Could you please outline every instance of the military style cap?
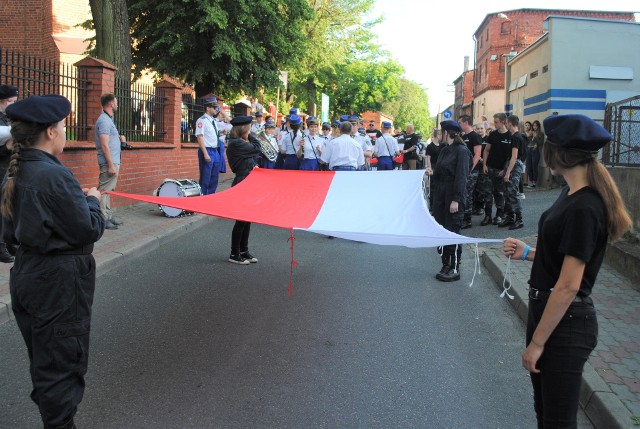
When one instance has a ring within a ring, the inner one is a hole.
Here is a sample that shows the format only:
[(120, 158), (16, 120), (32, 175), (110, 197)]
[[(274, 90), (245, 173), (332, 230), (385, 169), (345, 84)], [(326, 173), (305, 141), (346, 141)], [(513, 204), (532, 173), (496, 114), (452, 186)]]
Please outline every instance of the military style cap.
[(275, 128), (276, 126), (274, 122), (272, 121), (267, 121), (265, 124), (265, 128)]
[(9, 85), (1, 85), (0, 88), (0, 100), (8, 99), (9, 98), (16, 97), (19, 95), (19, 91), (18, 87), (13, 86)]
[(361, 127), (360, 126), (357, 131), (362, 134), (363, 133), (365, 133), (365, 128)]
[(451, 120), (445, 120), (440, 123), (440, 126), (442, 130), (443, 131), (447, 130), (445, 131), (461, 132), (462, 130), (460, 125), (457, 121)]
[(353, 123), (358, 123), (359, 118), (357, 117), (359, 116), (351, 115), (353, 116), (349, 116), (348, 120)]
[(255, 117), (262, 117), (263, 115), (263, 113), (261, 112), (256, 112), (255, 115)]
[(203, 99), (203, 104), (204, 106), (213, 105), (217, 106), (217, 97), (213, 96), (212, 97), (208, 97)]
[(321, 125), (322, 130), (327, 130), (331, 128), (331, 124), (328, 122), (323, 122)]
[(290, 115), (298, 115), (299, 112), (297, 108), (291, 108), (289, 112)]
[(392, 127), (392, 126), (391, 122), (387, 121), (383, 121), (382, 124), (382, 128), (389, 129), (393, 128)]
[(313, 125), (318, 125), (318, 118), (315, 116), (309, 116), (306, 121), (306, 122), (308, 126)]
[(340, 122), (345, 122), (349, 121), (349, 116), (347, 115), (341, 115), (340, 118)]
[(67, 98), (59, 95), (46, 95), (42, 96), (32, 96), (7, 106), (6, 113), (9, 118), (16, 121), (29, 122), (43, 124), (51, 124), (56, 123), (67, 117), (71, 111), (71, 104)]
[(566, 149), (571, 149), (589, 152), (596, 152), (613, 139), (610, 133), (592, 119), (584, 115), (576, 114), (570, 114), (568, 115), (555, 115), (547, 117), (543, 122), (544, 128), (549, 142)]
[(337, 121), (337, 120), (333, 122), (331, 126), (334, 128), (339, 128), (340, 126), (340, 121)]
[(244, 125), (249, 124), (252, 122), (253, 118), (252, 116), (236, 116), (230, 121), (231, 125), (236, 126)]
[(289, 120), (292, 125), (296, 125), (301, 123), (301, 119), (298, 115), (292, 114), (289, 119)]

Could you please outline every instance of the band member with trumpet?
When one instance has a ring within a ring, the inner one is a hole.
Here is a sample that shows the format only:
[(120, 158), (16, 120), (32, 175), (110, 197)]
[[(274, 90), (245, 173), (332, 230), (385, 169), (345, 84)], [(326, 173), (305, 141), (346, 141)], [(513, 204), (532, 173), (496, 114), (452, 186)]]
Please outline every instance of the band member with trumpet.
[(352, 126), (351, 134), (351, 138), (360, 144), (362, 148), (365, 160), (365, 163), (362, 168), (364, 170), (370, 170), (370, 160), (372, 156), (372, 147), (370, 139), (365, 135), (358, 132), (358, 126), (359, 120), (358, 116), (353, 115), (348, 117), (348, 119)]
[[(255, 157), (261, 154), (261, 145), (258, 139), (249, 134), (252, 120), (252, 116), (237, 116), (230, 121), (233, 126), (228, 143), (227, 154), (229, 164), (231, 169), (236, 175), (232, 183), (232, 187), (244, 180), (256, 166)], [(258, 262), (258, 259), (249, 253), (248, 245), (251, 223), (237, 220), (232, 231), (231, 253), (228, 260), (229, 262), (242, 265), (246, 265)]]
[(250, 132), (255, 135), (256, 134), (260, 133), (262, 131), (265, 124), (263, 121), (263, 113), (260, 111), (255, 113), (255, 122), (251, 125), (251, 129)]
[(196, 129), (195, 133), (199, 147), (198, 155), (199, 167), (199, 182), (203, 195), (214, 194), (218, 185), (220, 166), (222, 160), (220, 144), (218, 135), (219, 131), (215, 118), (220, 111), (216, 97), (209, 97), (204, 99), (205, 114), (196, 121)]
[(301, 123), (301, 118), (295, 114), (289, 116), (289, 122), (291, 129), (284, 136), (281, 142), (281, 153), (285, 155), (284, 164), (284, 170), (299, 170), (299, 162), (297, 154), (300, 145), (300, 141), (304, 138), (304, 133), (300, 131)]
[[(272, 148), (274, 153), (279, 154), (279, 145), (276, 138), (274, 136), (275, 128), (275, 123), (271, 121), (266, 121), (264, 128), (264, 134), (268, 139), (268, 141)], [(263, 153), (261, 154), (262, 160), (262, 167), (269, 169), (274, 169), (276, 162), (271, 160)]]
[(307, 119), (308, 134), (304, 135), (299, 145), (297, 152), (298, 157), (301, 159), (300, 170), (313, 171), (319, 171), (319, 161), (322, 150), (322, 146), (326, 141), (319, 136), (318, 135), (318, 119), (314, 116), (309, 116)]
[(382, 121), (382, 134), (376, 141), (375, 151), (378, 161), (377, 171), (386, 170), (393, 170), (393, 163), (392, 158), (400, 153), (397, 140), (389, 134), (392, 128), (392, 124), (387, 121)]

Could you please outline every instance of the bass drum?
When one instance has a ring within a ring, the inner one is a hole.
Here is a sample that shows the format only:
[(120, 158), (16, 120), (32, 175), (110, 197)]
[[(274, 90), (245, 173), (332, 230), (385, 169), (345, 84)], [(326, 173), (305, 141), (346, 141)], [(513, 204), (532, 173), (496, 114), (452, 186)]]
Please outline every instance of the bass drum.
[[(162, 197), (187, 197), (202, 196), (201, 186), (196, 182), (190, 179), (179, 179), (175, 180), (171, 179), (165, 179), (165, 180), (156, 191), (156, 195)], [(190, 212), (177, 208), (170, 207), (163, 205), (158, 205), (164, 216), (172, 218), (185, 215), (190, 215), (194, 212)]]

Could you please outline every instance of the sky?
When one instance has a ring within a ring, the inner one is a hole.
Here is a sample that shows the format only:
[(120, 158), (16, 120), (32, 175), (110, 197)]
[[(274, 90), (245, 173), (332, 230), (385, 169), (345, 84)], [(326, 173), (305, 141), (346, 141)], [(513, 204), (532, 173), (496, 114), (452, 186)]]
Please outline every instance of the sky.
[[(454, 100), (453, 83), (464, 71), (464, 56), (469, 56), (469, 69), (473, 69), (474, 49), (473, 35), (487, 14), (523, 8), (543, 9), (595, 10), (630, 12), (640, 12), (640, 0), (540, 0), (530, 1), (516, 0), (504, 1), (490, 0), (462, 1), (394, 0), (377, 0), (371, 17), (383, 17), (384, 21), (375, 28), (379, 44), (391, 53), (391, 57), (405, 67), (405, 77), (422, 85), (427, 91), (429, 98), (429, 109), (432, 116), (452, 104)], [(640, 13), (635, 21), (640, 22)]]

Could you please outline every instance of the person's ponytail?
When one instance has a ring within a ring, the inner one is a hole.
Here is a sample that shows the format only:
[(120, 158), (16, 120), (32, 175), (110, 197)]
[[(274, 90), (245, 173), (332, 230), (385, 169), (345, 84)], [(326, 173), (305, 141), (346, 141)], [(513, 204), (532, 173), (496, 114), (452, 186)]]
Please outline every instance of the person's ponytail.
[(615, 182), (608, 171), (600, 161), (595, 158), (587, 164), (587, 177), (590, 186), (596, 190), (603, 200), (607, 211), (607, 229), (611, 243), (618, 239), (627, 231), (632, 227), (632, 221), (626, 209), (625, 205), (618, 188)]

